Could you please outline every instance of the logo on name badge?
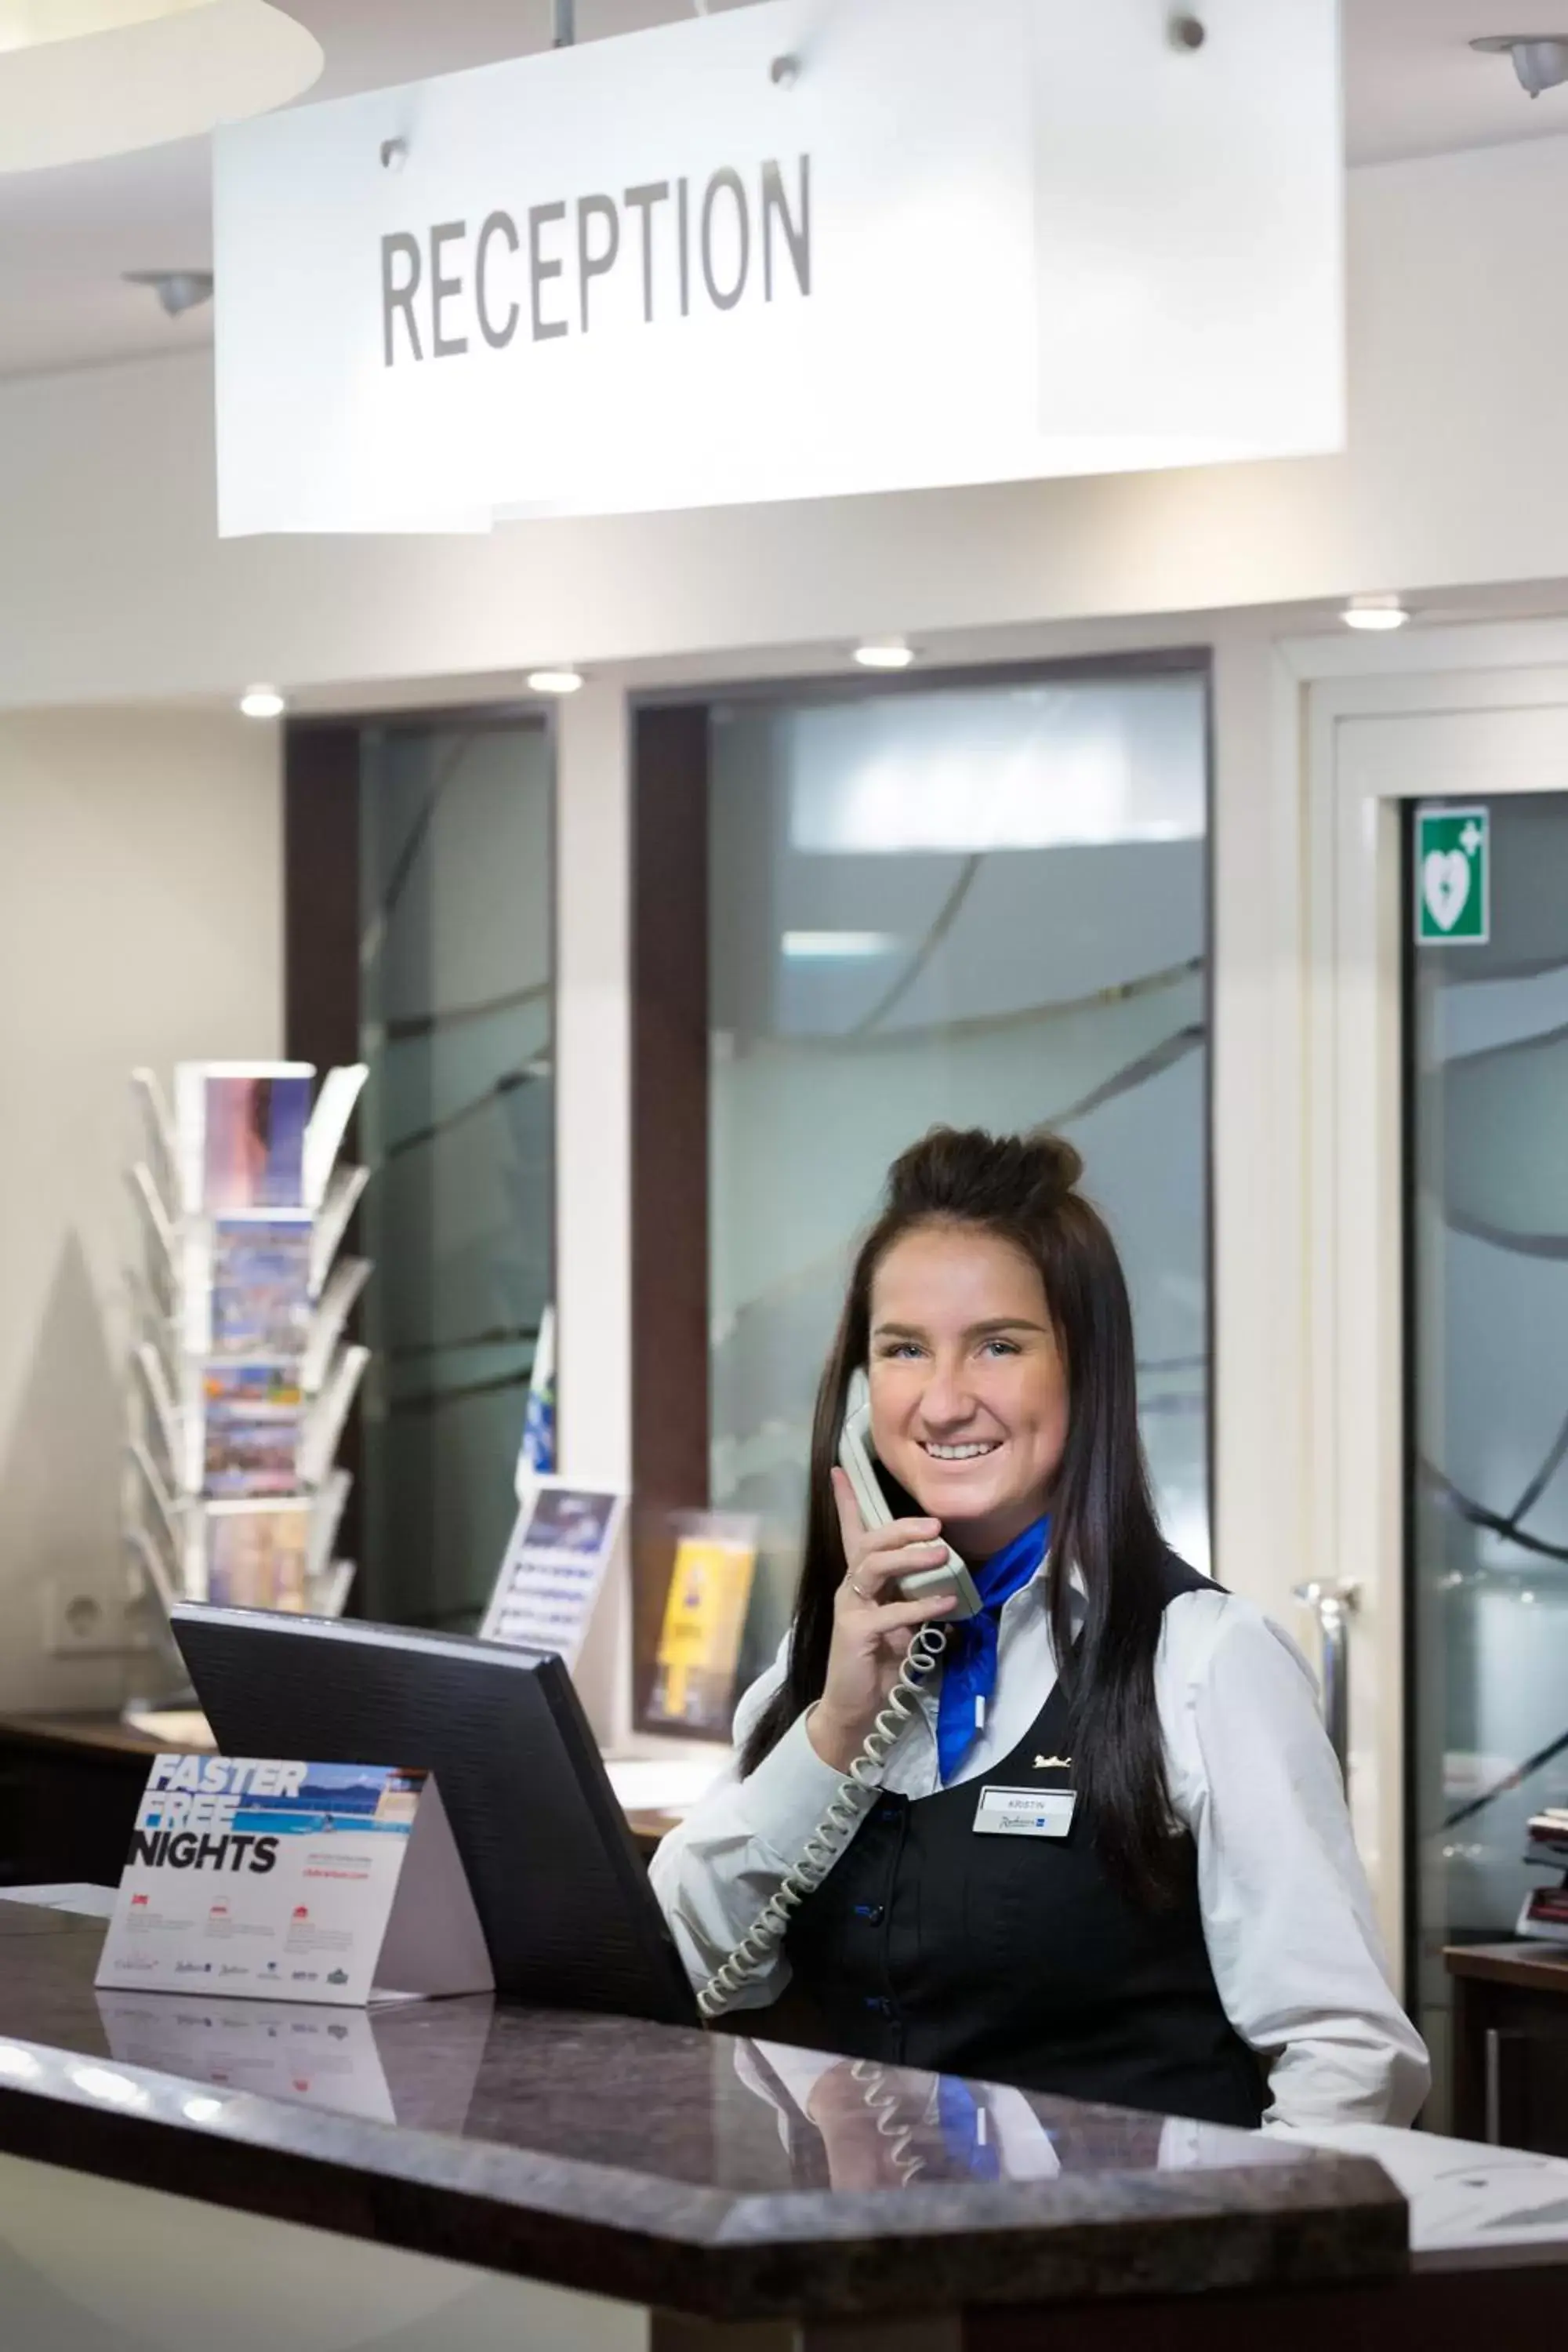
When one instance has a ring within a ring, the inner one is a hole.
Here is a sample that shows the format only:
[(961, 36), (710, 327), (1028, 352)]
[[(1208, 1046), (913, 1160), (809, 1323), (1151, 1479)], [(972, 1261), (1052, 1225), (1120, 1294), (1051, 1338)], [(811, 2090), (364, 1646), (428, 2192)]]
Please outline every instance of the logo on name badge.
[(1016, 1789), (989, 1784), (982, 1788), (973, 1825), (974, 1832), (1060, 1840), (1069, 1835), (1077, 1801), (1076, 1793), (1069, 1790)]

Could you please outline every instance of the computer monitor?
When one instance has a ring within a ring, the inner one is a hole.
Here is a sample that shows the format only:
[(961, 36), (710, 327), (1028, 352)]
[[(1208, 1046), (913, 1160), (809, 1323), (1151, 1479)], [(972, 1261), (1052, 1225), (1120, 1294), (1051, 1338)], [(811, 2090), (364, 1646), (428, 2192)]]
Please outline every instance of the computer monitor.
[(533, 2004), (608, 2011), (671, 2023), (696, 2023), (696, 2001), (567, 1672), (561, 1659), (444, 1633), (184, 1603), (171, 1612), (176, 1640), (220, 1750), (226, 1755), (423, 1767), (434, 1772), (487, 1938), (498, 1990)]

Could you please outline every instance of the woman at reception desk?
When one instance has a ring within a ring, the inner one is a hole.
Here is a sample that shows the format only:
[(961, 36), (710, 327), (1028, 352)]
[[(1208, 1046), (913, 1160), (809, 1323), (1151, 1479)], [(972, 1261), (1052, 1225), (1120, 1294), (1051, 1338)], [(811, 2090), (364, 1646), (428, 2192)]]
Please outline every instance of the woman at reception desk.
[[(816, 1404), (805, 1560), (794, 1624), (775, 1663), (741, 1702), (735, 1768), (659, 1849), (653, 1880), (706, 2011), (768, 2010), (792, 1986), (819, 2046), (884, 2066), (905, 2065), (1227, 2126), (1410, 2123), (1426, 2097), (1427, 2054), (1391, 1992), (1336, 1768), (1304, 1661), (1258, 1610), (1184, 1566), (1163, 1542), (1152, 1505), (1138, 1433), (1132, 1326), (1125, 1281), (1109, 1230), (1079, 1188), (1080, 1160), (1064, 1140), (935, 1130), (894, 1164), (881, 1217), (860, 1249)], [(760, 2086), (829, 2123), (843, 2071), (823, 2059), (816, 2092), (797, 2065)]]

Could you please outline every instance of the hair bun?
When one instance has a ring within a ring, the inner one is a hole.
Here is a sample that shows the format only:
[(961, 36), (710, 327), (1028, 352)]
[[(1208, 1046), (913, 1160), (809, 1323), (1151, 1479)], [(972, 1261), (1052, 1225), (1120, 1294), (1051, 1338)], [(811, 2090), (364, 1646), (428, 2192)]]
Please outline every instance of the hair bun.
[(889, 1171), (885, 1213), (899, 1221), (943, 1216), (964, 1222), (1052, 1213), (1073, 1190), (1082, 1173), (1082, 1157), (1068, 1140), (1043, 1128), (1026, 1135), (994, 1136), (984, 1130), (937, 1127), (900, 1154)]
[(1045, 1128), (1036, 1129), (1021, 1139), (1025, 1150), (1037, 1169), (1037, 1185), (1054, 1205), (1077, 1187), (1085, 1168), (1081, 1153), (1068, 1139)]

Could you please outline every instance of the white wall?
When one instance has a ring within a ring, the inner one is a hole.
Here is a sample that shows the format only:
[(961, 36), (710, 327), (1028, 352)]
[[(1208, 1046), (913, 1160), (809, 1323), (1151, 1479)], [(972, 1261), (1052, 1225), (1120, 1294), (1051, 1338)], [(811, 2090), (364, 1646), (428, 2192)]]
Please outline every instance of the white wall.
[(869, 629), (990, 626), (1066, 616), (1163, 612), (1305, 599), (1389, 585), (1420, 589), (1568, 573), (1568, 472), (1555, 459), (1568, 335), (1555, 227), (1568, 207), (1568, 138), (1364, 169), (1351, 177), (1352, 432), (1344, 457), (1171, 473), (679, 515), (510, 525), (489, 539), (216, 542), (210, 367), (200, 354), (0, 387), (0, 705), (233, 690), (255, 676), (300, 685), (510, 670), (552, 656), (600, 664), (667, 653), (842, 639)]
[(119, 1469), (126, 1328), (123, 1268), (137, 1231), (121, 1175), (136, 1132), (126, 1086), (131, 1067), (148, 1062), (164, 1074), (182, 1056), (274, 1056), (282, 1047), (280, 807), (277, 730), (228, 717), (110, 710), (0, 717), (0, 1706), (86, 1706), (119, 1700), (121, 1667), (97, 1660), (44, 1657), (45, 1588), (58, 1575), (112, 1580), (118, 1568)]
[[(476, 541), (216, 541), (208, 363), (191, 357), (0, 386), (0, 708), (225, 694), (264, 676), (344, 706), (378, 681), (508, 677), (537, 659), (573, 656), (602, 673), (563, 724), (562, 769), (559, 1234), (563, 1443), (572, 1465), (614, 1475), (626, 1450), (625, 709), (611, 665), (682, 667), (687, 677), (784, 668), (865, 631), (906, 627), (947, 659), (1069, 653), (1121, 644), (1214, 641), (1218, 657), (1215, 1058), (1220, 1559), (1228, 1578), (1284, 1610), (1303, 1555), (1308, 1449), (1304, 1379), (1302, 834), (1295, 684), (1277, 669), (1265, 615), (1215, 622), (1216, 612), (1396, 585), (1452, 608), (1465, 584), (1568, 578), (1568, 474), (1554, 460), (1568, 336), (1554, 226), (1568, 205), (1568, 139), (1363, 170), (1351, 179), (1352, 439), (1343, 457), (1180, 473), (692, 514), (518, 525)], [(79, 1069), (97, 1053), (116, 1119), (123, 1067), (139, 1055), (273, 1045), (278, 950), (271, 851), (243, 867), (254, 901), (248, 967), (230, 935), (235, 1004), (178, 994), (201, 887), (191, 844), (154, 958), (174, 993), (119, 1002), (124, 1036), (100, 1035), (83, 1013)], [(18, 1209), (5, 1223), (0, 1414), (15, 1429), (47, 1273), (71, 1224), (57, 1167), (68, 1124), (51, 1117), (6, 1176)], [(188, 765), (150, 757), (148, 793), (122, 809), (129, 858), (157, 863), (147, 828)], [(130, 950), (92, 910), (103, 887), (74, 884), (59, 912), (131, 971)], [(0, 907), (40, 919), (6, 829)], [(37, 1550), (16, 1538), (7, 1497), (0, 1561)], [(33, 1076), (17, 1066), (4, 1098), (32, 1107)], [(260, 758), (262, 738), (223, 736), (236, 761)], [(98, 1173), (94, 1234), (117, 1216)], [(0, 1646), (21, 1620), (0, 1600)], [(118, 1159), (118, 1131), (100, 1130), (104, 1163)], [(23, 935), (7, 910), (1, 954)]]

